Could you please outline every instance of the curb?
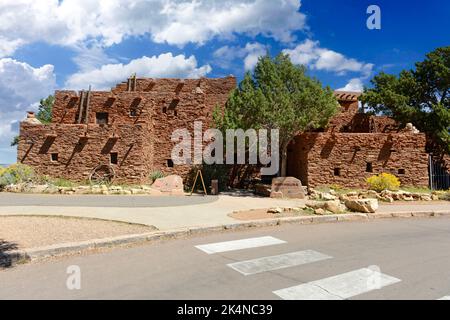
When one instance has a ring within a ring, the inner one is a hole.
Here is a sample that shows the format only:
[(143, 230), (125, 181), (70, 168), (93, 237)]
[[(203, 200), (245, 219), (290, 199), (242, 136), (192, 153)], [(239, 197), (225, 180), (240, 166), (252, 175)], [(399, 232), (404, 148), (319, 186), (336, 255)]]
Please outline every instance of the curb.
[(379, 213), (368, 214), (364, 213), (356, 213), (336, 215), (312, 216), (290, 217), (258, 220), (220, 225), (203, 226), (169, 230), (170, 231), (157, 231), (150, 233), (134, 235), (130, 235), (108, 238), (61, 244), (22, 250), (16, 250), (0, 254), (0, 267), (8, 267), (18, 263), (23, 263), (49, 257), (62, 255), (70, 253), (79, 252), (83, 250), (105, 248), (122, 245), (143, 243), (176, 239), (216, 232), (233, 231), (243, 230), (253, 228), (271, 227), (290, 224), (315, 224), (360, 221), (368, 221), (377, 219), (410, 218), (450, 217), (450, 211), (426, 211), (424, 212), (401, 212)]

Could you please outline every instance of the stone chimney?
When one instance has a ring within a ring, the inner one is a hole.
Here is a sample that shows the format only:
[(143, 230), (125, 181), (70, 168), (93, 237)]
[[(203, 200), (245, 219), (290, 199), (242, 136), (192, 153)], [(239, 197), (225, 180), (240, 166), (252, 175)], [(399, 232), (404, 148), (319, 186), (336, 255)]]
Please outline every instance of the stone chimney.
[(27, 111), (27, 117), (23, 122), (30, 124), (39, 125), (43, 124), (36, 118), (35, 113), (36, 112), (31, 111)]

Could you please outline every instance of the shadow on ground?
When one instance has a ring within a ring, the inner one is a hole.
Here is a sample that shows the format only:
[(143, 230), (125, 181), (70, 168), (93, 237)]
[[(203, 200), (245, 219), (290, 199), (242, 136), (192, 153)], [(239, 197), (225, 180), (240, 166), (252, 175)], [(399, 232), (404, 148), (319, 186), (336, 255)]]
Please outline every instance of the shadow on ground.
[(15, 255), (10, 254), (10, 252), (17, 249), (18, 245), (15, 243), (9, 242), (2, 239), (0, 239), (0, 269), (7, 268), (11, 267), (13, 262), (14, 256)]

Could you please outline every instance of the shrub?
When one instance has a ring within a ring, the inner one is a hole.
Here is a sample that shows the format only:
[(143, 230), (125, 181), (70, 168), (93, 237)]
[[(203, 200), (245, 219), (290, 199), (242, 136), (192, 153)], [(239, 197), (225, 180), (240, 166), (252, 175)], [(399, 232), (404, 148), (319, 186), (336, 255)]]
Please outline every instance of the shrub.
[(76, 186), (77, 185), (73, 182), (69, 180), (62, 178), (60, 178), (50, 179), (49, 183), (57, 187), (62, 187), (71, 188)]
[(369, 187), (370, 190), (374, 190), (378, 192), (380, 192), (384, 190), (389, 190), (393, 191), (398, 190), (400, 186), (400, 182), (399, 180), (395, 175), (387, 173), (381, 173), (380, 175), (376, 175), (368, 178), (366, 181), (368, 183)]
[(163, 172), (159, 171), (155, 171), (151, 172), (149, 176), (149, 181), (150, 179), (151, 183), (155, 182), (157, 179), (164, 178), (165, 176)]
[(31, 167), (21, 164), (15, 164), (0, 170), (0, 189), (8, 185), (15, 184), (32, 181), (36, 178), (34, 171)]
[(331, 186), (330, 184), (330, 189), (334, 190), (334, 191), (338, 192), (343, 190), (343, 187), (341, 185), (337, 184), (332, 184)]

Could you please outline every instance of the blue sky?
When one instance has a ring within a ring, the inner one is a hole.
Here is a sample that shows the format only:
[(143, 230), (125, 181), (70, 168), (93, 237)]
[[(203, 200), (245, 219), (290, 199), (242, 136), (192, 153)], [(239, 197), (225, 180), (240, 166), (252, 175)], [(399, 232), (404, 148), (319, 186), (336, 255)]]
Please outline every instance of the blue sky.
[[(107, 89), (135, 72), (140, 76), (157, 77), (219, 77), (231, 74), (241, 78), (246, 70), (251, 70), (260, 55), (268, 51), (273, 55), (283, 51), (289, 53), (293, 62), (307, 65), (309, 73), (334, 89), (360, 90), (380, 71), (396, 74), (403, 69), (412, 68), (415, 62), (422, 60), (425, 54), (438, 47), (450, 45), (450, 2), (443, 0), (416, 1), (344, 0), (222, 0), (124, 0), (110, 1), (90, 0), (5, 0), (0, 3), (0, 163), (13, 163), (16, 158), (15, 149), (9, 147), (10, 140), (17, 133), (18, 123), (29, 109), (35, 109), (39, 99), (61, 88), (82, 89), (91, 85), (96, 89)], [(381, 8), (381, 30), (370, 30), (366, 27), (367, 7), (374, 4)]]

